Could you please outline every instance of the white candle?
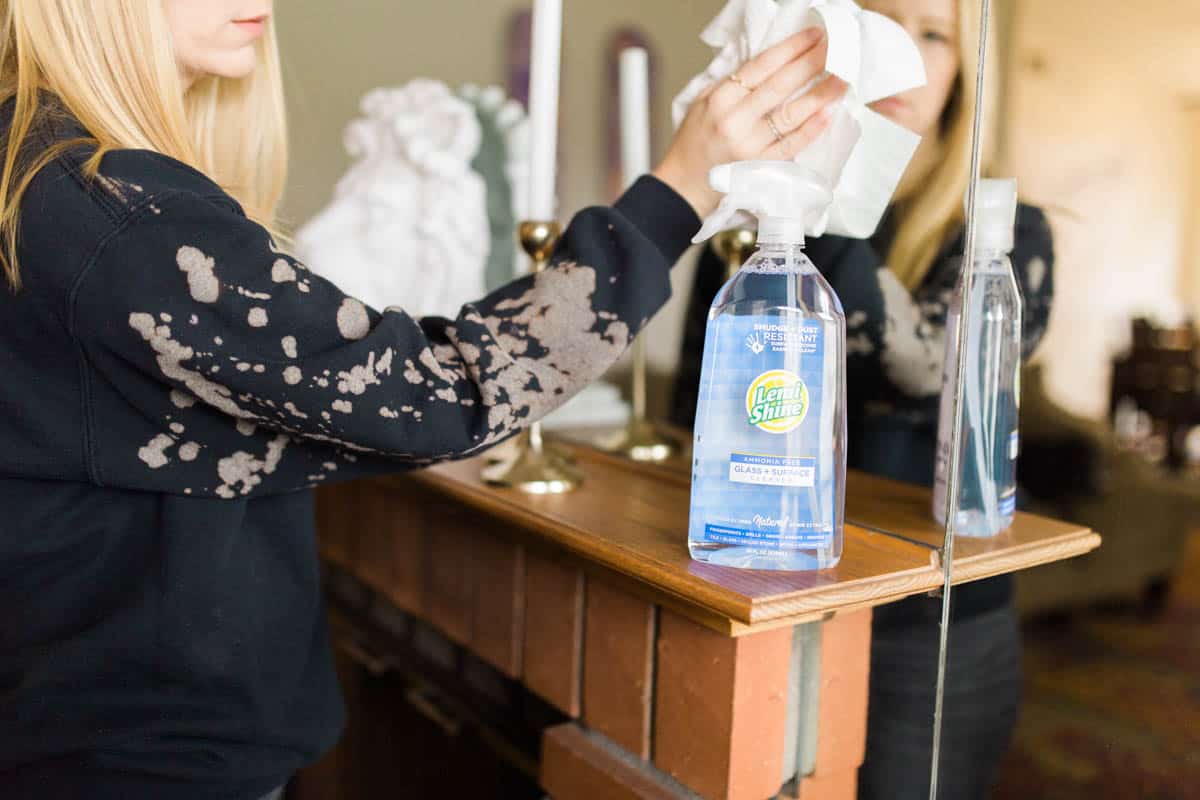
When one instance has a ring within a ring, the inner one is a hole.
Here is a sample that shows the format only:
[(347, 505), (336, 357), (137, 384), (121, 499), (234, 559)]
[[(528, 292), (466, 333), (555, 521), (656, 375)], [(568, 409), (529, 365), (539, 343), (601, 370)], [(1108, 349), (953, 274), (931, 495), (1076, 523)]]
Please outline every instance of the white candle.
[(621, 143), (621, 163), (623, 182), (626, 188), (642, 175), (650, 171), (651, 145), (650, 136), (649, 82), (648, 53), (644, 48), (632, 47), (621, 50), (619, 65)]
[[(648, 53), (644, 48), (632, 47), (621, 51), (619, 61), (620, 120), (622, 181), (625, 188), (650, 170), (650, 126)], [(633, 351), (632, 419), (635, 426), (646, 418), (646, 348), (644, 335), (635, 340)]]
[(530, 160), (528, 206), (529, 219), (536, 221), (555, 221), (555, 191), (562, 14), (562, 0), (535, 0), (532, 24), (529, 105), (530, 129)]

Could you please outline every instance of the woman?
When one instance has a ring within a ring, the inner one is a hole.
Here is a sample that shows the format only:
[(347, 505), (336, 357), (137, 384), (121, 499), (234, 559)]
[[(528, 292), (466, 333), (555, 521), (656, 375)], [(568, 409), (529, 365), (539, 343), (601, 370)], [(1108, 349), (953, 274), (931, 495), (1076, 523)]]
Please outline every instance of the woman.
[(4, 166), (0, 181), (0, 259), (11, 291), (0, 292), (0, 509), (0, 797), (11, 798), (146, 798), (251, 800), (270, 795), (335, 741), (343, 718), (319, 596), (310, 486), (337, 479), (399, 470), (478, 452), (544, 415), (608, 367), (668, 296), (668, 270), (714, 202), (705, 175), (713, 164), (740, 158), (786, 157), (822, 131), (828, 97), (804, 99), (779, 118), (794, 120), (781, 149), (764, 115), (820, 72), (824, 48), (812, 34), (796, 35), (742, 68), (741, 80), (716, 88), (684, 123), (654, 177), (644, 177), (611, 208), (592, 208), (574, 217), (551, 268), (465, 306), (456, 319), (412, 319), (400, 309), (370, 310), (281, 251), (269, 232), (286, 162), (282, 103), (269, 0), (3, 0), (0, 64)]
[[(847, 316), (849, 465), (853, 468), (926, 486), (932, 482), (945, 337), (946, 306), (958, 272), (953, 256), (963, 253), (963, 199), (968, 181), (969, 143), (975, 94), (978, 3), (974, 0), (868, 0), (864, 6), (888, 15), (907, 29), (922, 51), (928, 76), (928, 85), (877, 103), (873, 108), (924, 138), (876, 234), (867, 242), (826, 235), (808, 243), (808, 253), (841, 298)], [(942, 800), (986, 797), (1015, 723), (1021, 692), (1020, 642), (1009, 577), (961, 586), (954, 594), (939, 786)], [(874, 617), (866, 762), (860, 772), (860, 799), (927, 798), (941, 600), (919, 597), (876, 609)], [(1040, 210), (1023, 205), (1019, 208), (1013, 264), (1024, 298), (1024, 355), (1030, 356), (1046, 328), (1052, 295), (1050, 231)], [(691, 296), (674, 408), (675, 421), (690, 426), (694, 414), (706, 313), (723, 279), (723, 266), (706, 251)]]

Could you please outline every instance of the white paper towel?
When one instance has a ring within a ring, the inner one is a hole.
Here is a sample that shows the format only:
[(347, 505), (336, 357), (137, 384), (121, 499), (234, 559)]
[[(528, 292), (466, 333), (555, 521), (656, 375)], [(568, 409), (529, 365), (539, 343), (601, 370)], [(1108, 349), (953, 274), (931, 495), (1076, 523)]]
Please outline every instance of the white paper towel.
[[(690, 105), (709, 85), (724, 80), (761, 51), (810, 26), (821, 26), (826, 32), (829, 49), (825, 69), (850, 85), (827, 130), (794, 160), (817, 171), (833, 189), (833, 200), (826, 212), (808, 225), (807, 235), (818, 236), (825, 232), (866, 239), (874, 232), (921, 138), (867, 108), (866, 104), (925, 84), (922, 55), (904, 29), (885, 16), (864, 10), (849, 0), (731, 0), (701, 34), (701, 39), (716, 50), (716, 55), (705, 71), (693, 78), (672, 103), (676, 127), (681, 123)], [(721, 227), (752, 224), (752, 217), (737, 215), (721, 221)]]

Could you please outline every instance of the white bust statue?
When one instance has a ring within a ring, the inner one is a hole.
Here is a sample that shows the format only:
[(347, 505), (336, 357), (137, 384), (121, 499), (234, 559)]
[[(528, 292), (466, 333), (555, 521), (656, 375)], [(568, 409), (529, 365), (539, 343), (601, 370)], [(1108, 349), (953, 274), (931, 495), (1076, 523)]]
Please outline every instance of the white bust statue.
[[(336, 185), (333, 201), (297, 231), (296, 252), (311, 269), (377, 310), (395, 304), (416, 317), (431, 315), (455, 316), (461, 304), (483, 296), (489, 254), (494, 246), (511, 247), (511, 220), (506, 220), (509, 242), (494, 242), (488, 211), (489, 186), (472, 165), (481, 149), (481, 123), (475, 103), (454, 95), (443, 83), (419, 78), (400, 88), (371, 90), (361, 101), (362, 116), (347, 125), (344, 146), (354, 162)], [(511, 128), (523, 124), (523, 113), (514, 121), (513, 103), (506, 104), (499, 96)], [(519, 154), (505, 153), (510, 162)], [(488, 97), (496, 102), (495, 90)]]

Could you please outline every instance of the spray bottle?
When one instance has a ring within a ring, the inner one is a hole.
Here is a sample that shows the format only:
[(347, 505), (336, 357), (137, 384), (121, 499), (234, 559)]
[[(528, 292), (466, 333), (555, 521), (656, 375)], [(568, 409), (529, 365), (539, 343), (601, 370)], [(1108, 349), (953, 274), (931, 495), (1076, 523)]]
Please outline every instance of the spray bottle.
[(808, 570), (836, 566), (842, 553), (846, 460), (845, 318), (839, 299), (803, 252), (805, 225), (823, 213), (833, 199), (829, 185), (817, 172), (791, 162), (749, 161), (716, 167), (709, 181), (727, 195), (695, 239), (702, 240), (717, 232), (738, 209), (759, 217), (758, 250), (718, 292), (708, 315), (694, 441), (689, 546), (693, 558), (710, 563), (753, 569)]
[(1016, 180), (1007, 179), (981, 180), (977, 196), (977, 232), (974, 279), (968, 288), (960, 279), (955, 289), (947, 320), (947, 346), (939, 418), (938, 446), (934, 480), (933, 516), (945, 525), (954, 405), (958, 318), (967, 309), (967, 341), (964, 383), (960, 493), (956, 531), (961, 535), (983, 537), (996, 535), (1012, 524), (1016, 502), (1015, 468), (1018, 449), (1019, 372), (1021, 364), (1022, 300), (1008, 255), (1012, 251), (1017, 203)]

